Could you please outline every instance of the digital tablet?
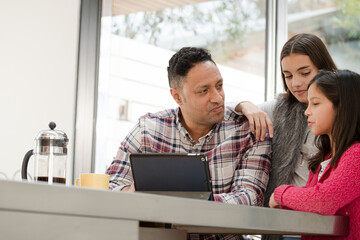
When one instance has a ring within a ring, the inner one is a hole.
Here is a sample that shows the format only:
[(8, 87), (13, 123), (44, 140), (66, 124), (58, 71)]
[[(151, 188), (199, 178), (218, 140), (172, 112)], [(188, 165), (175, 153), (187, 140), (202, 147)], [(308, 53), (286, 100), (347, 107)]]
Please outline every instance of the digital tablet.
[(212, 189), (208, 163), (205, 154), (191, 154), (169, 153), (134, 153), (130, 155), (130, 162), (136, 191), (156, 194), (160, 194), (201, 199), (212, 200)]

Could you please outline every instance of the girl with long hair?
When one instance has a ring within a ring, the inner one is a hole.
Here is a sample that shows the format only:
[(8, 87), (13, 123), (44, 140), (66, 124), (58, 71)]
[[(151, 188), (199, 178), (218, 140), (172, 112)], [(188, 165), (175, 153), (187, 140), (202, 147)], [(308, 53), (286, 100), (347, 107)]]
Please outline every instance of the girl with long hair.
[[(316, 138), (316, 144), (319, 150), (309, 161), (310, 174), (305, 187), (297, 187), (290, 185), (282, 185), (276, 188), (270, 199), (269, 206), (273, 208), (283, 207), (299, 211), (303, 211), (329, 215), (350, 216), (349, 235), (345, 237), (334, 237), (330, 239), (352, 240), (360, 239), (360, 120), (360, 75), (347, 70), (339, 70), (335, 72), (320, 71), (309, 84), (308, 91), (308, 106), (305, 112), (308, 124)], [(312, 236), (303, 236), (302, 239), (328, 239), (328, 237)]]
[[(308, 160), (318, 151), (314, 144), (314, 137), (309, 128), (304, 113), (307, 106), (307, 87), (312, 78), (317, 74), (320, 69), (331, 71), (337, 70), (337, 68), (326, 47), (322, 40), (314, 34), (303, 33), (291, 37), (285, 44), (282, 49), (280, 59), (281, 73), (285, 93), (281, 94), (275, 99), (256, 106), (250, 102), (243, 102), (238, 104), (234, 110), (241, 112), (248, 118), (251, 128), (257, 139), (264, 139), (267, 128), (272, 138), (272, 154), (271, 159), (272, 169), (264, 198), (265, 207), (267, 206), (271, 194), (275, 188), (283, 184), (289, 184), (297, 186), (305, 186), (309, 173), (307, 166)], [(268, 235), (261, 238), (263, 239), (270, 240), (288, 239), (278, 235)]]

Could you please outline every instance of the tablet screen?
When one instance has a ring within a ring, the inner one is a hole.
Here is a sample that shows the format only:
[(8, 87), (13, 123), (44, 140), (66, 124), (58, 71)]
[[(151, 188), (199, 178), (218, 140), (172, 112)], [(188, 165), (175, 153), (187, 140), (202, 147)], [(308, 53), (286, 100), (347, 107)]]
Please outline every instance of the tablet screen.
[(136, 191), (150, 191), (154, 192), (165, 191), (192, 192), (211, 192), (211, 184), (208, 163), (204, 154), (189, 154), (167, 153), (137, 153), (130, 155), (130, 162)]

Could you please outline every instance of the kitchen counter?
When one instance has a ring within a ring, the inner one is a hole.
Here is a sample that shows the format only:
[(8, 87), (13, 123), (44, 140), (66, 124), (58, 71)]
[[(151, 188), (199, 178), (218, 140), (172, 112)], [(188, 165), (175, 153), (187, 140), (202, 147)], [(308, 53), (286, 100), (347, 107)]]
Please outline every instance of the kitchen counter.
[[(341, 236), (347, 234), (349, 217), (333, 216), (325, 216), (317, 214), (285, 210), (227, 204), (193, 199), (138, 193), (115, 192), (58, 185), (39, 184), (0, 180), (0, 233), (1, 239), (74, 239), (124, 239), (129, 240), (136, 239), (186, 239), (186, 233), (225, 233), (258, 234), (317, 235)], [(165, 226), (168, 228), (141, 227), (145, 226)]]

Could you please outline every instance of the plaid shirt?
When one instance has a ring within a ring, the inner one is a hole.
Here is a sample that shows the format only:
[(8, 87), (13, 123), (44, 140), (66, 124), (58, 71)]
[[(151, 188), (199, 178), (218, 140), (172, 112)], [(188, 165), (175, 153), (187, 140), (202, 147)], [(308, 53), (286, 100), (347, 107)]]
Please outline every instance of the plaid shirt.
[[(180, 108), (167, 110), (153, 114), (149, 113), (141, 117), (138, 123), (127, 136), (121, 144), (116, 157), (106, 172), (110, 177), (110, 189), (115, 190), (120, 190), (133, 182), (132, 174), (130, 169), (129, 156), (132, 153), (154, 152), (159, 153), (203, 153), (207, 156), (215, 201), (235, 204), (239, 204), (259, 206), (263, 206), (263, 195), (268, 182), (270, 167), (270, 140), (256, 142), (254, 136), (250, 131), (248, 121), (244, 115), (239, 115), (226, 108), (224, 119), (222, 122), (215, 124), (208, 134), (200, 138), (198, 142), (194, 141), (186, 130), (182, 125), (179, 118)], [(225, 238), (218, 236), (213, 236), (220, 239), (235, 239), (229, 236)]]

